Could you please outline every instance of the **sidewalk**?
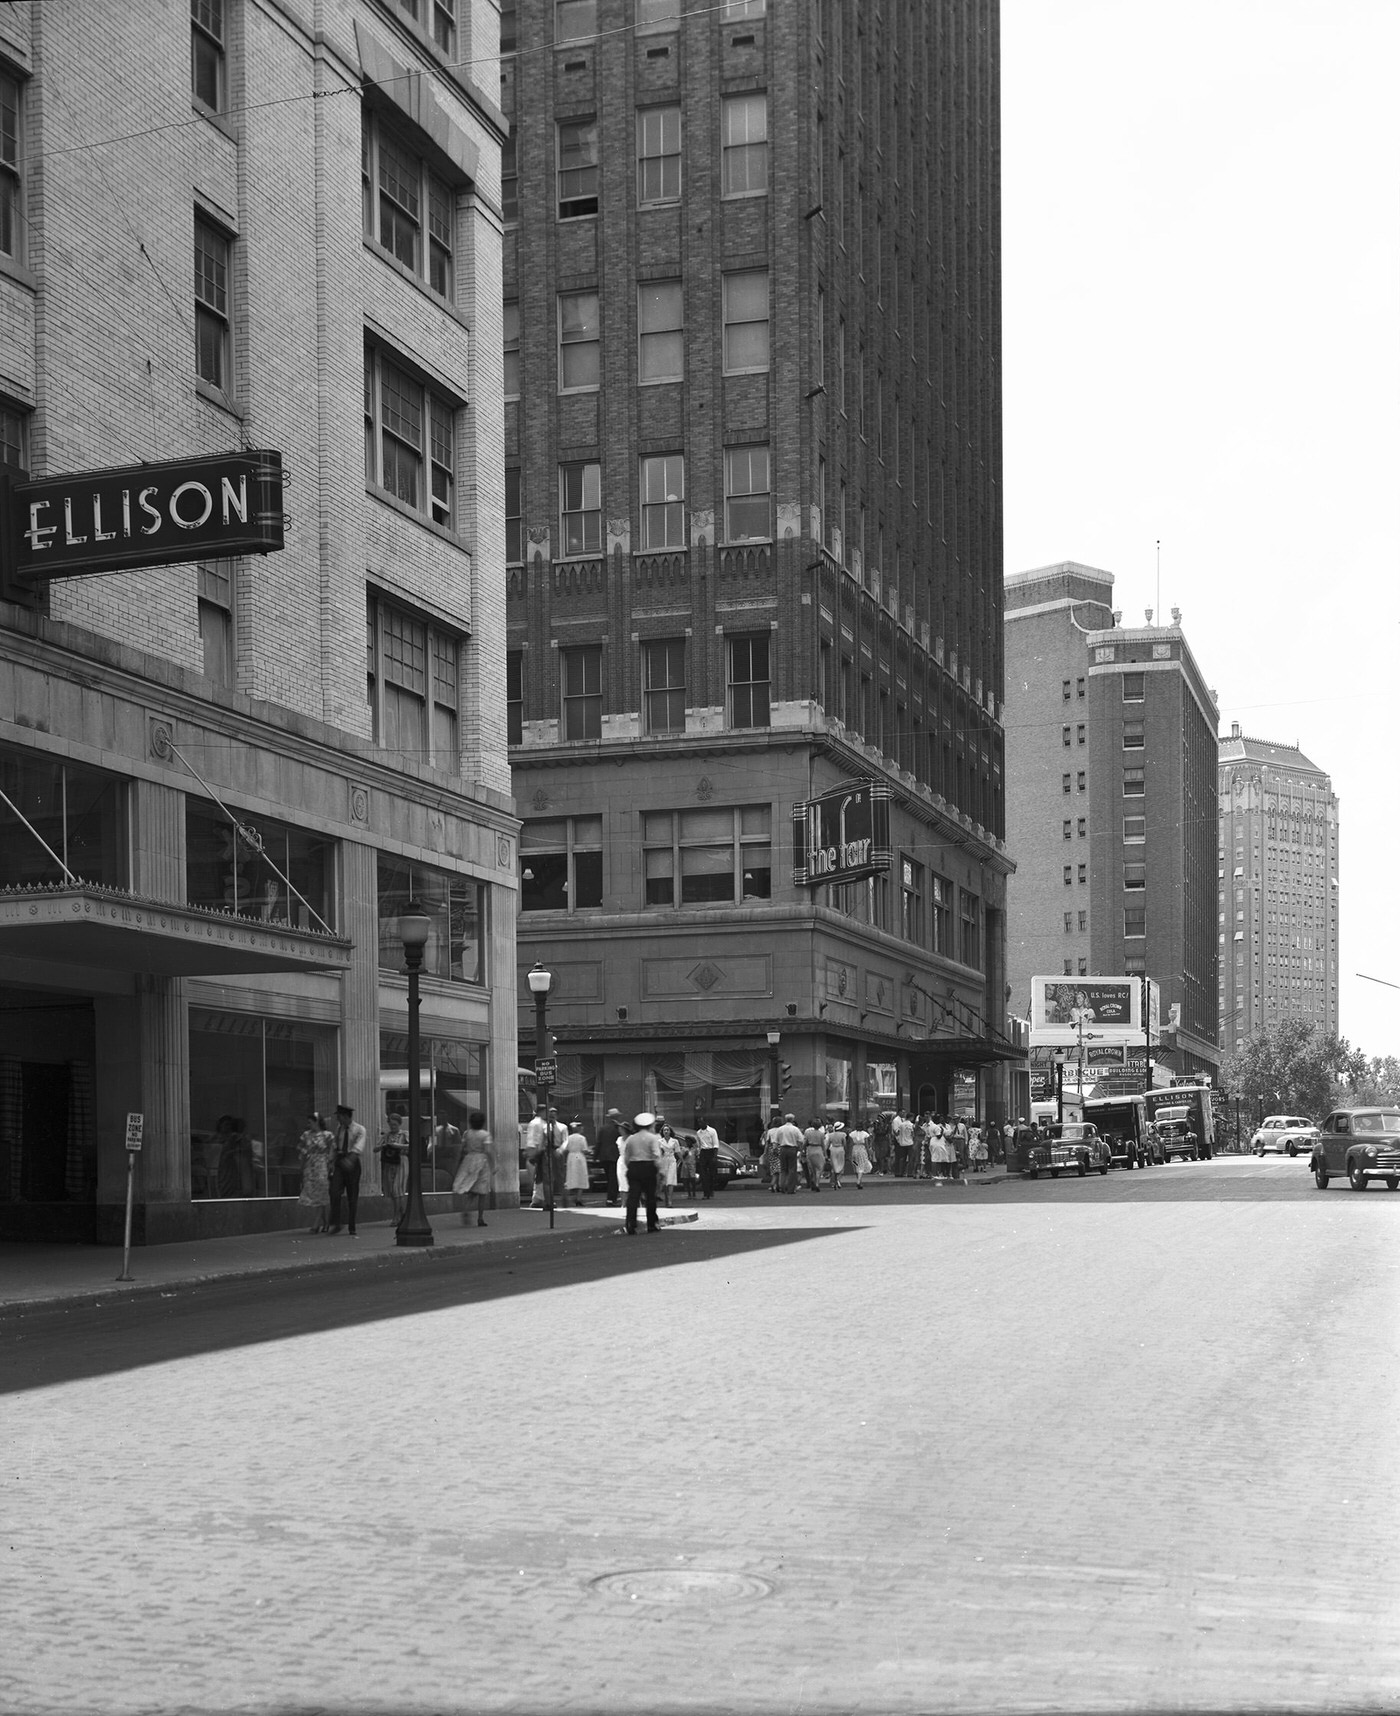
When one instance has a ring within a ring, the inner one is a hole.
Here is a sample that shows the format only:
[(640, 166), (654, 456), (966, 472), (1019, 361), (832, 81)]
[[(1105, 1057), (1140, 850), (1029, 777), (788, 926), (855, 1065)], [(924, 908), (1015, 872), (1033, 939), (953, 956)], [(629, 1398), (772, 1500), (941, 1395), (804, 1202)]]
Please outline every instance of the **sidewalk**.
[[(433, 1217), (435, 1244), (430, 1247), (398, 1247), (391, 1223), (362, 1224), (358, 1235), (312, 1235), (304, 1229), (131, 1249), (131, 1283), (118, 1283), (123, 1254), (120, 1247), (72, 1246), (0, 1242), (0, 1318), (59, 1304), (76, 1306), (111, 1301), (119, 1297), (146, 1296), (215, 1281), (333, 1269), (352, 1270), (424, 1265), (436, 1256), (550, 1236), (548, 1217), (543, 1211), (523, 1208), (491, 1210), (486, 1228), (464, 1225), (458, 1215)], [(555, 1234), (590, 1228), (606, 1232), (622, 1212), (597, 1205), (556, 1210)]]

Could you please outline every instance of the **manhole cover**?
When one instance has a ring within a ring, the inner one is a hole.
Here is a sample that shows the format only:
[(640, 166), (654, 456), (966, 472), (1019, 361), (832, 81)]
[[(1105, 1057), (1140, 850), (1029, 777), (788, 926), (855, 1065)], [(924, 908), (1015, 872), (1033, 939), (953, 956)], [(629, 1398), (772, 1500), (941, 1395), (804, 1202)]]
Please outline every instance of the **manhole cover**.
[(591, 1581), (591, 1586), (605, 1594), (630, 1601), (665, 1604), (733, 1602), (757, 1599), (771, 1594), (772, 1586), (765, 1580), (753, 1575), (692, 1568), (663, 1569), (647, 1569), (603, 1575)]

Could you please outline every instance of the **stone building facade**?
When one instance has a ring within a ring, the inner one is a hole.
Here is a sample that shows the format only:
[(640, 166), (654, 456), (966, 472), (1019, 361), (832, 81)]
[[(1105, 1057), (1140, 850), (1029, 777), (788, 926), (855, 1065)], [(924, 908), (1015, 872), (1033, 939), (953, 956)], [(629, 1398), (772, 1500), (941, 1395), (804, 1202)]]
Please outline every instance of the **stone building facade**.
[[(618, 0), (525, 0), (503, 11), (502, 103), (513, 122), (506, 179), (506, 440), (511, 759), (523, 819), (520, 959), (553, 967), (562, 1101), (588, 1115), (644, 1102), (688, 1123), (702, 1107), (750, 1130), (775, 1096), (806, 1112), (915, 1102), (995, 1114), (1005, 1105), (1004, 888), (1001, 690), (1000, 297), (997, 8), (978, 3), (889, 8), (743, 3), (700, 9)], [(836, 891), (793, 883), (792, 808), (827, 787), (858, 776), (891, 791), (892, 870)], [(522, 1014), (522, 1054), (534, 1052), (529, 1012)]]
[[(448, 1129), (478, 1105), (506, 1126), (496, 1194), (514, 1202), (516, 833), (505, 733), (498, 10), (491, 0), (344, 0), (312, 10), (288, 0), (196, 0), (127, 18), (20, 3), (0, 15), (7, 169), (0, 234), (0, 416), (8, 474), (40, 477), (252, 448), (276, 449), (286, 474), (283, 551), (51, 581), (0, 605), (0, 1085), (0, 1232), (81, 1239), (119, 1234), (126, 1114), (144, 1115), (135, 1230), (147, 1241), (300, 1222), (297, 1141), (310, 1110), (350, 1101), (372, 1139), (406, 1091), (406, 982), (394, 918), (412, 893), (433, 919), (423, 978), (424, 1092)], [(425, 1183), (445, 1192), (451, 1131), (443, 1131)]]

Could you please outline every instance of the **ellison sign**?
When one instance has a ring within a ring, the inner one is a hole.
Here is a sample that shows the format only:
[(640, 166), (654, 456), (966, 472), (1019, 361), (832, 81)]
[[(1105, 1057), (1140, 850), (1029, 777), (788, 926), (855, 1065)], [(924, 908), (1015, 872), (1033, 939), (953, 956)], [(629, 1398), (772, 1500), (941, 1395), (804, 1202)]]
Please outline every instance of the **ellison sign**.
[(192, 458), (34, 480), (5, 480), (0, 486), (0, 561), (8, 588), (22, 593), (47, 580), (248, 553), (271, 553), (284, 548), (281, 453), (259, 450)]
[(837, 885), (890, 870), (892, 859), (889, 832), (889, 786), (875, 781), (863, 779), (846, 782), (813, 800), (797, 803), (793, 809), (794, 853), (794, 883), (800, 886)]

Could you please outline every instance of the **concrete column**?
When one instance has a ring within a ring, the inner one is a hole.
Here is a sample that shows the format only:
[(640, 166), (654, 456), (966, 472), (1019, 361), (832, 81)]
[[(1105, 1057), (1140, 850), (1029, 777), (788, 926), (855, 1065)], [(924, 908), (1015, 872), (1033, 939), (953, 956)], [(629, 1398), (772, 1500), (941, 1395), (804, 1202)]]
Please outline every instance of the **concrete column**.
[(336, 1099), (353, 1105), (356, 1120), (366, 1127), (367, 1142), (361, 1195), (379, 1191), (378, 1158), (373, 1152), (380, 1107), (379, 1080), (379, 992), (376, 852), (372, 847), (344, 840), (340, 847), (341, 934), (352, 940), (353, 948), (351, 969), (343, 978), (340, 1084)]

